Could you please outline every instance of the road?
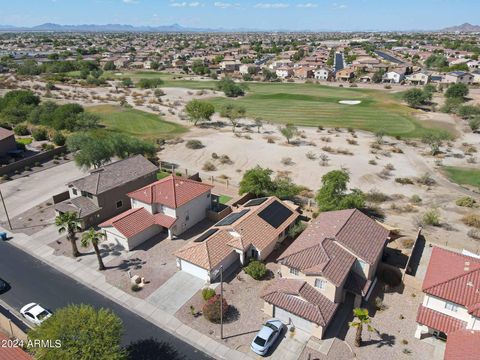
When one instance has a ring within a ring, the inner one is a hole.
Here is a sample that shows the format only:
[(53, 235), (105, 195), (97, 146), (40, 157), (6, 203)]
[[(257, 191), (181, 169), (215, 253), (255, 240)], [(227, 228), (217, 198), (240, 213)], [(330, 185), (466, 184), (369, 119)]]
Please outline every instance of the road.
[[(5, 293), (0, 295), (0, 299), (18, 311), (24, 305), (32, 301), (37, 302), (54, 311), (69, 304), (77, 304), (82, 303), (89, 304), (97, 308), (108, 308), (115, 312), (123, 321), (125, 332), (121, 342), (124, 346), (136, 341), (154, 338), (158, 343), (167, 344), (176, 351), (179, 359), (212, 359), (207, 355), (114, 302), (70, 278), (6, 242), (0, 241), (0, 276), (11, 285), (11, 289)], [(174, 359), (171, 355), (159, 355), (157, 359)]]

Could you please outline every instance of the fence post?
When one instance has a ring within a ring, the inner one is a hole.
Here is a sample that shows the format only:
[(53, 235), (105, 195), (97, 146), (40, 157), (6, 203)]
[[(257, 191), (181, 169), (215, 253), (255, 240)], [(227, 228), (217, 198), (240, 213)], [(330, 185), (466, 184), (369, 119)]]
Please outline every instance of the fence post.
[(188, 178), (188, 170), (189, 169), (185, 168), (185, 177)]
[(226, 186), (228, 189), (229, 185), (229, 181), (230, 180), (226, 179)]

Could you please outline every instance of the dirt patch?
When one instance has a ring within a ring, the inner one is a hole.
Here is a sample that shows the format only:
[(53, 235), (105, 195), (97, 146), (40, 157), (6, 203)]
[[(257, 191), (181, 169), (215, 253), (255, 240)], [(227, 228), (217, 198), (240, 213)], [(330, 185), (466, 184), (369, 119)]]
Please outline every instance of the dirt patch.
[[(54, 223), (55, 214), (54, 205), (50, 202), (44, 202), (26, 211), (25, 212), (10, 219), (12, 226), (13, 230), (10, 231), (16, 233), (23, 233), (28, 235), (32, 235), (44, 229), (50, 225)], [(8, 223), (5, 221), (1, 223), (3, 228), (8, 229)]]

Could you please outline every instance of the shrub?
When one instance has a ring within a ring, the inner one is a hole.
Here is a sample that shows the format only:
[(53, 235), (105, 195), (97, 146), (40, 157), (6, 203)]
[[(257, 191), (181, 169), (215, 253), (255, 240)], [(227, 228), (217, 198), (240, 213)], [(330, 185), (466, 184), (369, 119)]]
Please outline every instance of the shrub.
[(371, 191), (365, 194), (365, 200), (369, 202), (380, 203), (382, 203), (389, 200), (389, 196), (383, 193), (376, 190), (371, 190)]
[(409, 249), (413, 247), (415, 241), (414, 240), (410, 238), (405, 238), (407, 239), (402, 239), (401, 243), (404, 248)]
[(195, 140), (188, 140), (185, 145), (187, 148), (192, 149), (200, 149), (204, 147), (203, 143), (199, 140), (193, 139)]
[(391, 287), (395, 287), (401, 284), (401, 277), (400, 273), (391, 268), (385, 267), (380, 271), (379, 276), (380, 280), (385, 284)]
[(220, 155), (219, 162), (222, 164), (229, 164), (229, 165), (233, 164), (233, 162), (229, 157), (228, 155), (222, 155), (221, 157)]
[(25, 136), (30, 134), (30, 133), (26, 125), (21, 124), (17, 124), (14, 129), (14, 133), (19, 136)]
[(205, 171), (214, 171), (216, 170), (216, 166), (211, 162), (210, 161), (206, 161), (203, 166), (202, 169)]
[(377, 165), (377, 164), (376, 160), (372, 159), (373, 160), (369, 160), (368, 164), (373, 165)]
[(413, 184), (413, 181), (409, 178), (406, 177), (402, 178), (397, 178), (396, 177), (395, 182), (399, 183), (403, 185), (409, 184)]
[(433, 179), (429, 173), (425, 173), (425, 174), (421, 176), (421, 177), (417, 179), (417, 182), (424, 185), (431, 186), (435, 184), (436, 183), (434, 179)]
[(294, 164), (294, 162), (293, 162), (291, 157), (285, 157), (281, 159), (281, 163), (284, 165), (289, 166)]
[(42, 145), (42, 149), (45, 151), (53, 150), (55, 148), (54, 145), (45, 143), (43, 144)]
[(298, 222), (288, 230), (288, 235), (289, 237), (294, 239), (295, 238), (301, 233), (304, 231), (307, 226), (304, 222)]
[(440, 225), (440, 214), (438, 210), (436, 209), (431, 209), (424, 213), (424, 214), (422, 218), (423, 222), (425, 225), (438, 226)]
[(210, 288), (204, 288), (202, 291), (202, 296), (205, 301), (207, 301), (216, 295), (216, 293), (214, 289)]
[(418, 203), (422, 202), (422, 200), (420, 196), (415, 194), (413, 195), (412, 195), (411, 199), (410, 199), (412, 203)]
[(458, 206), (467, 207), (471, 207), (469, 208), (475, 207), (476, 203), (475, 199), (471, 198), (473, 197), (466, 196), (464, 197), (462, 197), (456, 200), (456, 205)]
[(469, 214), (462, 217), (461, 221), (466, 225), (472, 227), (474, 227), (480, 229), (480, 215), (476, 214)]
[(26, 149), (26, 145), (24, 143), (20, 142), (17, 141), (16, 144), (16, 146), (18, 150), (22, 150), (25, 151)]
[(34, 140), (38, 141), (42, 141), (47, 140), (47, 132), (45, 128), (35, 128), (32, 132), (32, 136)]
[(306, 155), (307, 159), (312, 160), (316, 160), (317, 156), (314, 152), (310, 151), (306, 153)]
[(63, 134), (59, 132), (55, 132), (51, 139), (55, 145), (60, 146), (61, 146), (65, 145), (66, 139), (66, 138)]
[(478, 240), (480, 240), (480, 231), (476, 229), (471, 229), (467, 232), (467, 236), (468, 236), (473, 239)]
[(267, 272), (266, 266), (262, 262), (254, 260), (255, 261), (251, 261), (244, 269), (246, 273), (256, 280), (260, 280), (266, 276)]
[(142, 290), (142, 288), (139, 284), (135, 283), (134, 282), (131, 286), (131, 290), (134, 292), (138, 292), (138, 291)]
[[(223, 298), (218, 294), (212, 297), (204, 304), (203, 309), (203, 314), (206, 319), (214, 323), (219, 323), (221, 315), (224, 319), (228, 310), (228, 304), (224, 298)], [(221, 303), (223, 303), (223, 311), (221, 314)]]

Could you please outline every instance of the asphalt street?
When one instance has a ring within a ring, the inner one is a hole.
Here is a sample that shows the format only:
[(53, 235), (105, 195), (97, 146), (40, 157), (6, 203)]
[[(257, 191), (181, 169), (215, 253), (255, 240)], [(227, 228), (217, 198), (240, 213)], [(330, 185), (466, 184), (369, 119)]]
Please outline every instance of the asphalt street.
[[(148, 357), (148, 359), (212, 359), (207, 355), (114, 302), (74, 280), (6, 242), (0, 240), (0, 277), (10, 284), (11, 289), (0, 295), (0, 299), (18, 311), (24, 305), (31, 302), (36, 302), (53, 311), (69, 304), (89, 304), (97, 308), (107, 308), (112, 310), (122, 319), (126, 334), (122, 337), (122, 344), (126, 346), (133, 342), (152, 339), (157, 341), (149, 341), (144, 348), (159, 349), (158, 357)], [(176, 352), (176, 356), (171, 352), (173, 348)]]

